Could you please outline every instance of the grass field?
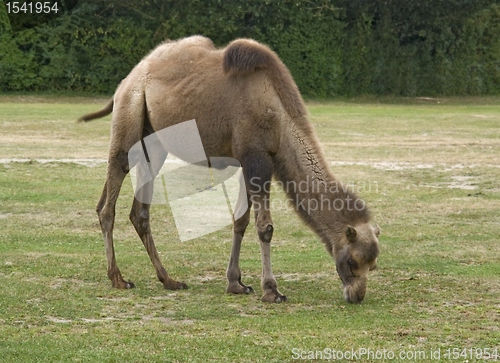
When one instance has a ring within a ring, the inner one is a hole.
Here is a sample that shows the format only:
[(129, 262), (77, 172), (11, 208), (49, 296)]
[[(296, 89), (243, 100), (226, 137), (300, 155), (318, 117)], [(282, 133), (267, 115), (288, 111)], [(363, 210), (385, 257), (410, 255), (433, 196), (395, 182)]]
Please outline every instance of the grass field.
[(385, 354), (386, 360), (357, 355), (356, 362), (391, 361), (404, 354), (408, 361), (428, 361), (439, 352), (441, 361), (483, 361), (480, 350), (500, 353), (500, 100), (496, 99), (371, 99), (340, 102), (309, 102), (312, 120), (336, 175), (355, 189), (366, 200), (382, 230), (378, 268), (371, 274), (364, 304), (346, 305), (332, 259), (327, 255), (318, 237), (308, 230), (289, 207), (274, 213), (275, 230), (272, 246), (273, 269), (281, 291), (291, 299), (288, 303), (261, 304), (259, 244), (251, 222), (243, 244), (241, 267), (245, 281), (257, 289), (255, 294), (239, 296), (225, 294), (225, 271), (231, 249), (231, 227), (191, 241), (180, 242), (168, 206), (153, 206), (151, 222), (158, 249), (170, 275), (190, 285), (188, 290), (173, 292), (162, 289), (145, 250), (128, 219), (133, 192), (130, 179), (126, 179), (118, 202), (115, 241), (117, 260), (125, 279), (133, 280), (137, 287), (127, 291), (112, 289), (106, 274), (106, 260), (98, 221), (94, 209), (104, 184), (110, 117), (85, 124), (74, 123), (80, 115), (99, 109), (106, 99), (23, 97), (0, 97), (0, 362), (287, 362), (314, 356), (328, 358), (329, 349), (345, 352), (364, 348)]

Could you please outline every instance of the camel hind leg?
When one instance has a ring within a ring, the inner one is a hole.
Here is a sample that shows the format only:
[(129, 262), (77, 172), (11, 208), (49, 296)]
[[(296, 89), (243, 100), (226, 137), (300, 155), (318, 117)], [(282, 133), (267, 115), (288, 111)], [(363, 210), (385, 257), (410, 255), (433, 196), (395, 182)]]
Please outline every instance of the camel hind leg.
[[(154, 267), (158, 278), (163, 284), (165, 288), (171, 290), (184, 289), (188, 288), (186, 284), (173, 280), (168, 274), (161, 262), (152, 236), (150, 225), (150, 203), (144, 203), (144, 201), (149, 202), (152, 200), (154, 181), (153, 179), (137, 190), (135, 195), (130, 215), (130, 219), (143, 243)], [(140, 176), (138, 173), (138, 181), (137, 185), (140, 185)], [(164, 158), (161, 162), (162, 165)]]
[(116, 263), (113, 239), (113, 232), (115, 216), (115, 208), (117, 199), (124, 179), (127, 173), (128, 161), (127, 154), (123, 152), (114, 155), (110, 155), (109, 160), (106, 182), (100, 199), (96, 208), (100, 223), (104, 241), (107, 260), (107, 271), (108, 277), (111, 281), (113, 287), (118, 288), (127, 289), (135, 287), (133, 283), (124, 280)]
[(133, 283), (124, 280), (117, 265), (114, 251), (113, 234), (116, 202), (124, 179), (129, 171), (128, 151), (135, 143), (141, 139), (144, 125), (145, 105), (144, 95), (136, 92), (130, 92), (130, 85), (123, 81), (114, 98), (114, 111), (112, 121), (112, 131), (109, 152), (107, 174), (104, 189), (96, 208), (100, 223), (104, 241), (107, 260), (107, 274), (114, 288), (131, 288), (135, 287)]

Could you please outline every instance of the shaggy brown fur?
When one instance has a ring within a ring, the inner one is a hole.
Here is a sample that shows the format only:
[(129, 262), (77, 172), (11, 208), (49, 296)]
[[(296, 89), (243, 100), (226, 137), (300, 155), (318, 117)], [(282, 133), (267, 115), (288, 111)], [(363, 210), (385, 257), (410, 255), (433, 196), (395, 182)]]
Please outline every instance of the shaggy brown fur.
[[(234, 157), (241, 163), (246, 182), (249, 205), (254, 205), (256, 227), (260, 242), (263, 268), (261, 285), (264, 293), (261, 301), (280, 302), (287, 299), (278, 290), (270, 262), (270, 243), (274, 229), (271, 217), (269, 193), (266, 187), (273, 175), (287, 186), (287, 193), (301, 218), (318, 233), (330, 254), (335, 258), (338, 271), (344, 286), (344, 296), (347, 301), (359, 303), (364, 299), (368, 271), (374, 267), (378, 253), (378, 236), (381, 229), (371, 226), (368, 211), (355, 195), (344, 190), (331, 172), (307, 115), (306, 108), (298, 90), (288, 70), (275, 53), (266, 46), (249, 39), (237, 39), (222, 49), (216, 49), (208, 38), (195, 36), (174, 42), (167, 42), (160, 45), (144, 58), (120, 84), (113, 99), (101, 111), (81, 117), (85, 121), (106, 115), (113, 111), (112, 128), (107, 179), (97, 210), (102, 229), (108, 261), (108, 275), (115, 287), (124, 288), (134, 287), (132, 283), (123, 280), (115, 261), (112, 235), (115, 214), (114, 207), (123, 180), (128, 169), (126, 156), (130, 148), (148, 134), (187, 120), (195, 119), (207, 157)], [(161, 264), (151, 234), (149, 223), (149, 205), (134, 200), (130, 218), (143, 242), (156, 269), (158, 277), (168, 289), (186, 288), (185, 284), (172, 280)], [(249, 293), (253, 288), (242, 284), (239, 263), (241, 242), (250, 217), (250, 207), (244, 216), (235, 221), (232, 251), (227, 271), (228, 293)], [(310, 209), (314, 201), (323, 203), (322, 208)], [(152, 185), (140, 192), (152, 194)], [(334, 208), (333, 203), (338, 206), (344, 203), (346, 207)], [(321, 190), (317, 185), (330, 186)]]
[(223, 62), (223, 67), (224, 73), (230, 76), (238, 76), (245, 75), (260, 70), (265, 71), (279, 96), (284, 107), (292, 118), (303, 116), (307, 114), (306, 109), (298, 89), (291, 75), (286, 67), (274, 52), (264, 45), (248, 39), (241, 39), (232, 42), (227, 48), (224, 53)]

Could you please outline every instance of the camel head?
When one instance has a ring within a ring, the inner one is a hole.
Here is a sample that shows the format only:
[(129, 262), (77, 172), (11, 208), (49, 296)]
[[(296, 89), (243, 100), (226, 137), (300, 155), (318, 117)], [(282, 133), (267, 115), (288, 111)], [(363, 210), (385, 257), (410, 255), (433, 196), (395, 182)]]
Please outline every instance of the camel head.
[(336, 264), (336, 268), (343, 285), (343, 292), (345, 300), (350, 303), (361, 303), (365, 297), (366, 290), (369, 271), (376, 269), (376, 263), (379, 252), (379, 245), (378, 238), (380, 234), (380, 229), (378, 225), (374, 227), (369, 223), (364, 223), (355, 227), (349, 226), (344, 230), (340, 242), (335, 249), (333, 254)]

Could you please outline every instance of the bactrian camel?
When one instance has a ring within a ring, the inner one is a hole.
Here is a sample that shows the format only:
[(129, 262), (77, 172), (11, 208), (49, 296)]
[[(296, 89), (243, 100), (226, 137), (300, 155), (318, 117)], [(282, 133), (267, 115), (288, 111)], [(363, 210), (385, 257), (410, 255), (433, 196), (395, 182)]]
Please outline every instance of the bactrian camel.
[[(308, 117), (305, 105), (291, 74), (276, 54), (266, 46), (250, 39), (236, 39), (223, 49), (216, 48), (210, 39), (200, 36), (162, 43), (143, 59), (119, 85), (113, 98), (101, 111), (83, 116), (80, 120), (86, 121), (113, 113), (112, 118), (107, 177), (102, 195), (96, 207), (104, 240), (108, 265), (108, 276), (115, 288), (132, 288), (135, 284), (124, 280), (116, 263), (113, 242), (113, 231), (116, 201), (123, 181), (130, 168), (127, 155), (132, 146), (148, 135), (181, 122), (195, 119), (206, 155), (210, 157), (230, 157), (240, 161), (247, 188), (248, 208), (242, 217), (234, 222), (232, 248), (226, 275), (228, 281), (227, 292), (237, 294), (248, 293), (254, 290), (242, 282), (239, 261), (241, 243), (250, 218), (250, 210), (253, 204), (255, 215), (255, 225), (260, 243), (262, 266), (261, 286), (263, 291), (262, 301), (278, 303), (287, 299), (279, 290), (271, 268), (271, 240), (274, 232), (268, 186), (273, 177), (284, 185), (291, 204), (304, 222), (320, 237), (328, 252), (335, 260), (337, 271), (343, 284), (344, 297), (348, 302), (361, 303), (365, 297), (368, 273), (375, 267), (378, 254), (380, 227), (370, 224), (370, 215), (363, 201), (341, 186), (331, 171)], [(150, 257), (159, 279), (167, 290), (185, 289), (187, 285), (172, 279), (162, 265), (153, 241), (149, 220), (150, 205), (134, 198), (130, 218)], [(302, 182), (302, 188), (295, 187)]]

